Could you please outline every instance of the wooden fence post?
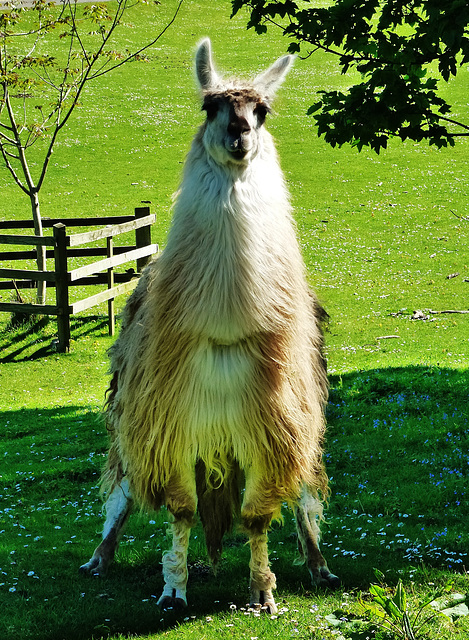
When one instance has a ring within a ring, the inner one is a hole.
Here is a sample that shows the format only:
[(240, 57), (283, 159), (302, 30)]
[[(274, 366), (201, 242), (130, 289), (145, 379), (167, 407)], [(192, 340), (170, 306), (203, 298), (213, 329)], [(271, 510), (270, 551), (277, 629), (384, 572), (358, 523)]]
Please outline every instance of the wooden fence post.
[[(140, 248), (151, 244), (151, 225), (149, 225), (135, 230), (136, 247)], [(150, 215), (150, 207), (137, 207), (135, 210), (135, 218), (138, 219)], [(137, 267), (137, 271), (139, 274), (150, 260), (150, 255), (142, 258), (137, 259), (136, 263)]]
[[(115, 311), (114, 298), (108, 299), (108, 313), (109, 335), (114, 337), (115, 331)], [(114, 253), (113, 248), (113, 238), (109, 236), (106, 240), (107, 248), (107, 257), (109, 258), (113, 257)], [(108, 289), (112, 289), (114, 286), (114, 271), (112, 267), (107, 270)]]
[(53, 234), (55, 242), (54, 251), (56, 282), (56, 304), (58, 313), (57, 317), (58, 329), (58, 351), (63, 352), (69, 352), (70, 348), (70, 319), (69, 296), (69, 289), (67, 265), (67, 245), (66, 226), (61, 223), (56, 223), (53, 228)]

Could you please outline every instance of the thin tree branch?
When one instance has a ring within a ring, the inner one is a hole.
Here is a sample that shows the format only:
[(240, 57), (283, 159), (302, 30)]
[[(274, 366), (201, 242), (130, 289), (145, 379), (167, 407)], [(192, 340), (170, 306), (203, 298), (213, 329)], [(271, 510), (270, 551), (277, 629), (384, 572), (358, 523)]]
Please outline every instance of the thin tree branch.
[[(469, 132), (469, 125), (466, 125), (460, 122), (450, 118), (440, 115), (437, 117), (441, 120), (462, 128)], [(455, 133), (454, 136), (465, 136), (469, 135), (469, 133)]]
[(94, 79), (99, 77), (125, 64), (134, 58), (139, 55), (152, 46), (161, 38), (174, 22), (180, 10), (184, 0), (179, 0), (179, 2), (175, 12), (171, 20), (170, 21), (155, 39), (137, 51), (126, 57), (126, 58), (110, 68), (92, 75), (91, 74), (90, 79)]
[[(16, 145), (15, 139), (11, 138), (1, 131), (0, 132), (0, 138), (13, 145)], [(2, 123), (0, 123), (0, 126), (12, 132), (13, 132), (13, 129)]]
[(30, 196), (31, 194), (27, 187), (25, 187), (19, 178), (15, 170), (12, 166), (5, 151), (3, 144), (0, 143), (0, 150), (2, 154), (6, 167), (10, 172), (13, 178), (16, 183), (26, 195)]
[(4, 152), (4, 154), (11, 158), (15, 160), (20, 160), (19, 155), (15, 154), (10, 151), (8, 151), (5, 143), (1, 142), (0, 143), (2, 145)]
[(67, 0), (64, 3), (64, 7), (66, 3), (70, 8), (72, 24), (72, 36), (74, 35), (78, 41), (80, 47), (88, 65), (90, 64), (89, 58), (77, 28), (76, 27), (76, 18), (77, 4), (76, 0), (73, 4), (73, 9), (72, 6), (71, 0)]
[(444, 314), (469, 314), (469, 310), (440, 310), (442, 311), (436, 310), (428, 310), (428, 313), (435, 315)]
[(452, 210), (450, 208), (450, 212), (459, 220), (469, 221), (469, 216), (462, 216), (456, 213)]
[(17, 126), (10, 100), (9, 92), (6, 90), (5, 100), (6, 106), (11, 124), (13, 128), (13, 132), (15, 139), (15, 145), (18, 151), (19, 157), (25, 180), (26, 179), (27, 189), (22, 183), (17, 176), (15, 171), (8, 165), (10, 164), (5, 156), (4, 150), (2, 144), (2, 153), (9, 169), (18, 185), (22, 188), (24, 192), (31, 196), (32, 193), (35, 188), (24, 151), (20, 136), (20, 133)]

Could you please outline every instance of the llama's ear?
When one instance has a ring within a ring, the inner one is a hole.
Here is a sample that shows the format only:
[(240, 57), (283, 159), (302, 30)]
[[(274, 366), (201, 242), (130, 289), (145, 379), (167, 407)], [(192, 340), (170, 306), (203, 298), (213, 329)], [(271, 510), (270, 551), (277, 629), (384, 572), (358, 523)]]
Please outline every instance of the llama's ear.
[(256, 89), (265, 94), (269, 99), (273, 98), (277, 90), (283, 82), (294, 61), (295, 56), (291, 55), (286, 55), (281, 57), (266, 70), (255, 78), (254, 83)]
[(209, 38), (204, 38), (199, 44), (196, 53), (196, 72), (199, 83), (202, 90), (205, 91), (215, 87), (221, 81), (217, 73), (216, 73), (212, 58), (211, 47), (211, 42)]

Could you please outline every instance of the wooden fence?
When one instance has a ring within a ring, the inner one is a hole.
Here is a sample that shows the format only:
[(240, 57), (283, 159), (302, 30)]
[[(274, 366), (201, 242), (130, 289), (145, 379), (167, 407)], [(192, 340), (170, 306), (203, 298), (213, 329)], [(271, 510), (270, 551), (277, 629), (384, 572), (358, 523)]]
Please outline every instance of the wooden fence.
[[(55, 287), (55, 304), (30, 304), (19, 301), (0, 302), (0, 312), (20, 312), (28, 314), (57, 315), (58, 331), (58, 350), (64, 352), (70, 350), (70, 316), (107, 301), (109, 318), (109, 333), (114, 335), (114, 298), (135, 288), (140, 272), (152, 255), (158, 252), (158, 245), (151, 243), (151, 226), (157, 217), (150, 213), (149, 207), (135, 208), (135, 215), (54, 220), (48, 219), (43, 220), (43, 228), (53, 228), (53, 235), (41, 237), (33, 235), (0, 235), (0, 245), (46, 246), (46, 258), (54, 259), (54, 270), (43, 271), (7, 268), (0, 268), (0, 278), (8, 278), (10, 281), (0, 281), (0, 290), (16, 290), (18, 298), (19, 289), (34, 288), (38, 281), (45, 281), (47, 287)], [(105, 290), (70, 304), (70, 287), (106, 284)], [(0, 262), (35, 259), (37, 250), (0, 251)], [(72, 270), (68, 270), (68, 259), (78, 257), (93, 257), (106, 256), (99, 260)], [(0, 230), (33, 228), (33, 221), (0, 221)], [(135, 246), (114, 246), (114, 240), (119, 234), (135, 231)], [(67, 228), (74, 226), (86, 227), (99, 226), (103, 228), (71, 235), (67, 235)], [(114, 272), (115, 267), (136, 260), (136, 270), (128, 269), (122, 273)], [(82, 247), (100, 240), (106, 240), (106, 246)]]

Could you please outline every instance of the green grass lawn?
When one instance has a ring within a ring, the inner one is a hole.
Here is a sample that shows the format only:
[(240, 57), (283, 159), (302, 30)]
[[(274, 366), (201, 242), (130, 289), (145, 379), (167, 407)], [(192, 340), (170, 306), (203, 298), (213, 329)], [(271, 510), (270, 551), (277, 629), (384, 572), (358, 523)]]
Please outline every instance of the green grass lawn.
[[(280, 95), (268, 126), (274, 134), (292, 196), (299, 232), (310, 279), (331, 317), (326, 338), (331, 383), (326, 458), (332, 492), (323, 529), (323, 552), (344, 586), (335, 593), (312, 589), (305, 568), (294, 566), (296, 543), (291, 513), (286, 511), (284, 527), (274, 526), (270, 536), (272, 566), (277, 575), (280, 614), (277, 619), (247, 611), (248, 555), (244, 537), (235, 531), (227, 540), (224, 558), (216, 578), (209, 572), (200, 528), (195, 528), (190, 551), (189, 608), (181, 614), (160, 611), (155, 604), (162, 588), (161, 553), (167, 546), (166, 513), (133, 515), (107, 580), (88, 579), (78, 575), (78, 566), (89, 558), (100, 537), (102, 518), (97, 484), (106, 449), (106, 432), (100, 416), (107, 380), (107, 324), (104, 305), (73, 319), (71, 354), (54, 352), (55, 320), (11, 328), (6, 314), (0, 318), (0, 613), (0, 638), (7, 640), (159, 638), (294, 638), (313, 639), (388, 637), (367, 622), (357, 628), (333, 625), (325, 616), (340, 611), (339, 617), (365, 616), (359, 600), (375, 580), (374, 568), (381, 570), (390, 589), (402, 580), (412, 606), (451, 583), (450, 591), (466, 594), (469, 545), (467, 480), (468, 476), (469, 315), (428, 312), (469, 309), (469, 261), (466, 243), (468, 224), (453, 215), (466, 216), (469, 142), (461, 141), (454, 149), (437, 151), (424, 146), (396, 143), (383, 155), (327, 147), (316, 135), (312, 119), (304, 115), (319, 89), (346, 85), (330, 59), (319, 53), (304, 61), (298, 59)], [(76, 116), (58, 143), (43, 193), (42, 214), (51, 217), (130, 213), (144, 199), (158, 215), (153, 238), (164, 247), (172, 195), (178, 183), (182, 163), (196, 126), (203, 120), (192, 75), (192, 57), (196, 41), (209, 34), (220, 69), (233, 73), (256, 73), (282, 53), (288, 44), (274, 31), (262, 37), (245, 30), (242, 14), (229, 21), (230, 2), (186, 0), (178, 22), (149, 54), (149, 62), (130, 65), (90, 87)], [(165, 1), (162, 6), (144, 5), (135, 10), (122, 33), (122, 43), (137, 43), (145, 32), (164, 23), (174, 7)], [(29, 218), (29, 203), (0, 166), (1, 218)], [(425, 639), (468, 638), (469, 618), (438, 618), (425, 629)], [(467, 108), (467, 78), (465, 72), (444, 90), (461, 115)], [(412, 319), (419, 309), (428, 319)]]

